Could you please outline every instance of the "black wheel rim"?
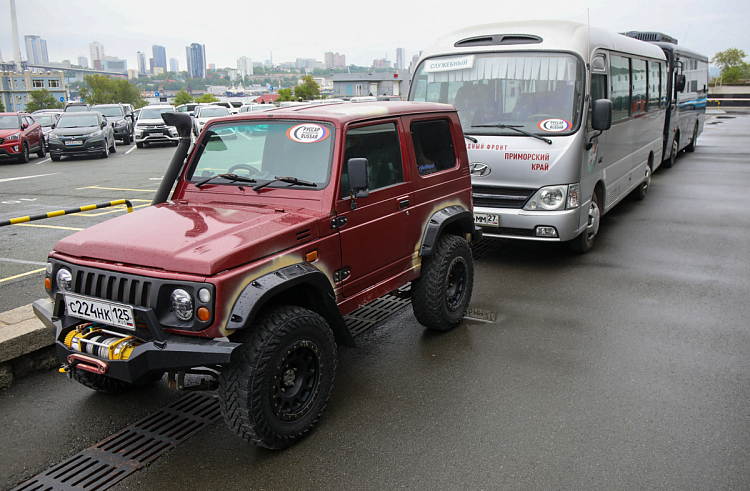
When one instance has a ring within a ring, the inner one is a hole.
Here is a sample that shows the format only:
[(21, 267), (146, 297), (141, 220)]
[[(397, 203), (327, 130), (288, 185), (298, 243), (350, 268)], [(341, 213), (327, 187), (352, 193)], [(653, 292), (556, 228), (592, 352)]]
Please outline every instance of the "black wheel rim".
[(464, 297), (467, 281), (467, 265), (463, 257), (455, 257), (451, 263), (446, 280), (445, 296), (448, 309), (452, 312), (456, 311), (461, 307)]
[(278, 360), (271, 385), (271, 403), (276, 416), (283, 421), (295, 421), (307, 414), (313, 406), (322, 381), (323, 360), (320, 350), (314, 342), (309, 340), (301, 340), (293, 343), (283, 350), (282, 355)]

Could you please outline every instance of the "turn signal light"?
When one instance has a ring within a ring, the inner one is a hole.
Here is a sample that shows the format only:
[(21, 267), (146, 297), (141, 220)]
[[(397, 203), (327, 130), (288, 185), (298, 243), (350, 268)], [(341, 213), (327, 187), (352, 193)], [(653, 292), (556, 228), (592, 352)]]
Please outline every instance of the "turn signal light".
[(306, 254), (305, 259), (308, 262), (312, 262), (318, 259), (318, 251), (316, 250), (313, 251)]
[(52, 290), (51, 289), (51, 279), (49, 278), (45, 278), (44, 282), (45, 288), (48, 291)]
[(200, 307), (197, 312), (197, 316), (200, 320), (204, 322), (209, 320), (210, 316), (210, 311), (205, 307)]

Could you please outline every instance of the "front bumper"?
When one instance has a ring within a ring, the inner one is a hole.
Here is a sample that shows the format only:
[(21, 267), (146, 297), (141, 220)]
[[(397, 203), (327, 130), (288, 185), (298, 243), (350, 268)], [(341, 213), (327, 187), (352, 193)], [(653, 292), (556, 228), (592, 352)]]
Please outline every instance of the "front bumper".
[[(550, 212), (528, 211), (521, 209), (517, 209), (486, 207), (480, 207), (474, 206), (474, 214), (490, 214), (498, 216), (499, 226), (482, 226), (483, 237), (504, 238), (561, 242), (572, 240), (579, 235), (585, 226), (580, 223), (581, 210), (586, 209), (586, 206), (568, 210)], [(539, 237), (534, 233), (537, 226), (554, 227), (557, 231), (558, 237)]]
[(105, 149), (106, 142), (104, 137), (100, 137), (98, 138), (92, 138), (85, 140), (82, 144), (76, 145), (69, 145), (64, 142), (71, 140), (54, 140), (50, 139), (48, 145), (50, 154), (57, 155), (79, 156), (84, 155), (100, 155)]
[[(98, 358), (93, 355), (70, 349), (64, 342), (65, 338), (77, 325), (86, 322), (66, 314), (62, 296), (58, 295), (55, 301), (45, 298), (35, 301), (32, 306), (35, 314), (54, 335), (56, 350), (59, 360), (65, 365), (74, 367), (80, 364), (80, 369), (86, 366), (97, 365), (99, 373), (112, 378), (135, 384), (148, 378), (149, 374), (185, 370), (198, 367), (224, 365), (232, 363), (239, 354), (240, 343), (217, 341), (210, 339), (165, 334), (151, 308), (134, 307), (136, 320), (147, 325), (148, 331), (129, 331), (109, 326), (105, 329), (127, 335), (135, 335), (144, 342), (134, 348), (127, 360), (114, 360)], [(87, 358), (90, 363), (80, 361)]]
[(136, 128), (135, 133), (135, 143), (141, 143), (174, 142), (179, 142), (179, 136), (175, 129), (174, 132), (168, 128), (146, 129), (140, 129)]
[(12, 159), (16, 159), (20, 155), (21, 145), (22, 145), (21, 140), (16, 140), (9, 142), (7, 142), (0, 147), (0, 159), (5, 159), (7, 158)]

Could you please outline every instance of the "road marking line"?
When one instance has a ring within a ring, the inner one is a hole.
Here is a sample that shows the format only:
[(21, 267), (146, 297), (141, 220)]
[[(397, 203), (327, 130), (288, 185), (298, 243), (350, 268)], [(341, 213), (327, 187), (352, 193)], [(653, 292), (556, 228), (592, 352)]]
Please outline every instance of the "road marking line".
[(36, 175), (20, 177), (10, 178), (0, 179), (0, 182), (4, 182), (18, 180), (33, 178), (39, 177), (50, 176), (60, 174), (58, 173), (50, 173), (48, 174)]
[(46, 266), (46, 263), (42, 262), (23, 260), (14, 259), (10, 258), (0, 258), (0, 261), (15, 263), (22, 264), (26, 264), (42, 266)]
[(114, 188), (95, 186), (90, 186), (88, 187), (76, 188), (76, 190), (91, 189), (105, 190), (122, 191), (145, 192), (156, 192), (157, 190), (132, 189), (124, 188)]
[(79, 231), (84, 230), (83, 228), (79, 228), (59, 226), (46, 225), (34, 224), (20, 223), (18, 224), (13, 224), (16, 226), (34, 227), (43, 228), (50, 228), (55, 229), (68, 230)]
[(15, 279), (33, 274), (44, 271), (46, 271), (46, 267), (24, 273), (9, 277), (1, 279), (0, 278), (0, 283), (1, 283)]
[(129, 154), (131, 152), (137, 148), (138, 147), (133, 146), (135, 147), (133, 147), (126, 152), (125, 151), (125, 155)]
[(51, 161), (51, 159), (50, 158), (46, 158), (48, 159), (38, 162), (36, 162), (36, 166), (37, 165)]

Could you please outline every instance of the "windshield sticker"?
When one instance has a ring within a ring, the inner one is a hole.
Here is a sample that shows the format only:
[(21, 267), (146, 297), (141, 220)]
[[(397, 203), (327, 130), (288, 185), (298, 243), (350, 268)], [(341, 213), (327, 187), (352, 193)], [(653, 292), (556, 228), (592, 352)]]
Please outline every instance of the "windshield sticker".
[(473, 68), (474, 59), (474, 55), (467, 56), (456, 58), (438, 58), (427, 60), (425, 63), (424, 72), (429, 73), (459, 70)]
[(325, 140), (330, 135), (330, 131), (326, 128), (320, 125), (314, 124), (302, 124), (291, 127), (286, 133), (288, 138), (296, 142), (303, 143), (313, 143)]
[(539, 129), (548, 132), (562, 132), (568, 130), (572, 126), (570, 122), (566, 120), (562, 119), (549, 119), (539, 122), (538, 125)]

